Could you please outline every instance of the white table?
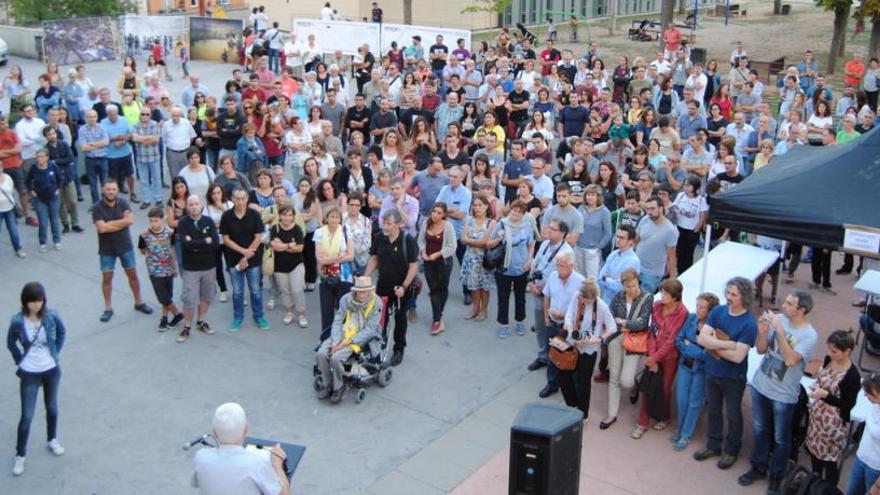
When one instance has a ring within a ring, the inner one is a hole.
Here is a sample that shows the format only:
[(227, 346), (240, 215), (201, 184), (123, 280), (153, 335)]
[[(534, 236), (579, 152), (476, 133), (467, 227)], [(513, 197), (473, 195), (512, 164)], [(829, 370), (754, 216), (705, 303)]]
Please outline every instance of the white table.
[[(779, 253), (754, 246), (733, 242), (723, 242), (709, 252), (704, 291), (712, 292), (723, 301), (727, 282), (733, 277), (740, 276), (754, 281), (770, 267), (779, 257)], [(679, 275), (678, 279), (683, 285), (682, 301), (691, 313), (696, 312), (696, 299), (700, 292), (701, 281), (703, 269), (707, 256), (703, 256), (686, 271)]]

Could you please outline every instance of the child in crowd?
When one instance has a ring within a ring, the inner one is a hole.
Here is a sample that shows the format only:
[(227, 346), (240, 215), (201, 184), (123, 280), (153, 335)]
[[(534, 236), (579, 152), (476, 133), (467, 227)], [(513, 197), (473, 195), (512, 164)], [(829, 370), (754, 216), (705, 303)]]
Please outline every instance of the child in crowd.
[(557, 38), (557, 28), (555, 23), (553, 17), (547, 16), (547, 28), (548, 40), (556, 42)]
[(569, 21), (570, 33), (569, 42), (577, 42), (578, 32), (578, 21), (576, 16), (572, 14)]
[[(155, 294), (162, 307), (162, 314), (159, 325), (159, 331), (163, 332), (178, 325), (185, 317), (173, 302), (173, 281), (178, 271), (173, 248), (173, 231), (167, 227), (164, 221), (164, 210), (159, 207), (154, 207), (148, 212), (149, 228), (139, 236), (138, 248), (145, 257), (146, 264), (152, 286)], [(170, 321), (169, 316), (173, 317)]]

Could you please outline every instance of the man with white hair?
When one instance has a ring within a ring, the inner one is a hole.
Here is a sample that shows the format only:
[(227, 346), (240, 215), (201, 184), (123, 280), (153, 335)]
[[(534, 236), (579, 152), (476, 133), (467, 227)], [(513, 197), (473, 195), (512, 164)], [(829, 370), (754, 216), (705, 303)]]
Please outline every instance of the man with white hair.
[(178, 223), (177, 234), (182, 246), (181, 257), (183, 289), (182, 297), (184, 308), (184, 326), (177, 339), (177, 343), (183, 343), (189, 339), (193, 316), (198, 308), (197, 330), (210, 336), (214, 332), (204, 319), (216, 292), (216, 253), (220, 245), (220, 239), (216, 225), (212, 219), (202, 215), (203, 203), (200, 196), (192, 195), (187, 198), (186, 208), (189, 219)]
[[(186, 152), (190, 148), (192, 140), (196, 138), (196, 133), (189, 121), (183, 118), (182, 109), (178, 107), (173, 107), (171, 111), (171, 119), (165, 122), (161, 130), (162, 141), (165, 143), (166, 161), (171, 177), (175, 177), (179, 174), (180, 170), (187, 166)], [(221, 159), (224, 155), (221, 148), (220, 157)]]
[(251, 494), (260, 495), (290, 495), (290, 483), (283, 466), (287, 455), (278, 443), (269, 450), (248, 451), (242, 446), (249, 430), (245, 412), (238, 403), (228, 402), (219, 406), (215, 411), (212, 423), (212, 434), (218, 442), (218, 448), (200, 449), (195, 455), (191, 485), (195, 488), (199, 488), (202, 495), (232, 494), (239, 495)]
[(115, 103), (106, 106), (107, 117), (100, 122), (107, 134), (110, 143), (107, 148), (108, 176), (116, 179), (120, 186), (124, 183), (128, 185), (129, 201), (137, 204), (139, 201), (135, 193), (134, 174), (132, 159), (132, 149), (130, 143), (133, 132), (132, 126), (126, 118), (120, 118), (119, 109)]
[(355, 354), (367, 351), (366, 347), (372, 340), (380, 335), (379, 331), (380, 317), (382, 313), (382, 304), (375, 292), (373, 282), (369, 276), (355, 278), (355, 284), (349, 293), (342, 296), (331, 327), (330, 339), (324, 340), (317, 352), (316, 361), (323, 379), (324, 389), (320, 391), (318, 398), (323, 400), (329, 397), (332, 403), (339, 403), (342, 399), (345, 388), (343, 379), (345, 362)]

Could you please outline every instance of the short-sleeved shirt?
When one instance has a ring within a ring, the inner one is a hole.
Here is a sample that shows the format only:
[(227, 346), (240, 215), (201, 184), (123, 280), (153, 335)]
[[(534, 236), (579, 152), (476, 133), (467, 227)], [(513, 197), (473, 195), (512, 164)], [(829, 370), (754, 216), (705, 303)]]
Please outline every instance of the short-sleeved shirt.
[(126, 143), (122, 146), (117, 146), (114, 142), (114, 138), (119, 136), (132, 134), (132, 128), (127, 119), (120, 116), (115, 123), (111, 122), (108, 117), (101, 121), (101, 125), (105, 130), (111, 143), (107, 146), (107, 157), (111, 159), (122, 158), (132, 155), (132, 149), (130, 144)]
[(151, 277), (161, 278), (174, 276), (174, 264), (172, 256), (173, 232), (170, 228), (165, 227), (158, 234), (149, 229), (140, 235), (138, 241), (138, 249), (145, 251), (145, 259), (148, 272)]
[(221, 445), (217, 448), (201, 449), (195, 455), (191, 486), (201, 489), (199, 493), (248, 495), (279, 494), (282, 487), (281, 482), (271, 463), (271, 453), (265, 450), (247, 451), (244, 447), (235, 445)]
[(412, 187), (418, 186), (420, 191), (419, 198), (419, 208), (421, 215), (426, 216), (429, 214), (442, 188), (450, 183), (448, 175), (444, 172), (434, 175), (429, 174), (426, 169), (416, 175), (412, 180)]
[[(410, 263), (417, 263), (418, 253), (418, 247), (413, 237), (401, 231), (396, 240), (392, 244), (386, 235), (382, 234), (377, 235), (370, 248), (370, 256), (376, 256), (379, 261), (377, 265), (379, 274), (376, 291), (379, 296), (392, 296), (396, 286), (402, 285), (408, 272)], [(404, 250), (404, 242), (407, 242)]]
[(636, 252), (641, 263), (641, 273), (656, 276), (662, 276), (666, 273), (667, 248), (677, 246), (678, 236), (678, 229), (666, 218), (659, 226), (646, 215), (640, 221), (636, 230), (639, 240)]
[[(275, 251), (275, 271), (279, 273), (289, 273), (302, 263), (302, 253), (279, 252)], [(304, 242), (304, 235), (301, 229), (298, 225), (294, 224), (293, 228), (289, 230), (283, 230), (279, 224), (271, 230), (271, 239), (277, 238), (286, 243), (290, 243), (302, 245)]]
[[(714, 308), (709, 314), (706, 324), (716, 330), (723, 331), (731, 341), (745, 344), (750, 347), (754, 346), (757, 333), (757, 321), (753, 314), (747, 311), (737, 316), (730, 315), (728, 305), (721, 305)], [(745, 382), (748, 368), (748, 360), (744, 359), (739, 363), (735, 363), (722, 358), (718, 358), (707, 354), (704, 369), (707, 375), (716, 378), (738, 380)]]
[(569, 229), (569, 233), (574, 234), (583, 234), (583, 215), (574, 207), (564, 209), (557, 204), (549, 207), (544, 213), (542, 220), (542, 225), (549, 225), (551, 221), (556, 220), (565, 222)]
[(787, 366), (779, 351), (775, 334), (776, 330), (771, 326), (767, 336), (768, 342), (768, 347), (761, 362), (752, 379), (752, 387), (767, 398), (787, 404), (794, 404), (798, 402), (800, 387), (800, 380), (803, 375), (806, 364), (811, 358), (817, 341), (817, 333), (810, 323), (794, 329), (786, 316), (779, 313), (778, 317), (783, 327), (786, 339), (794, 351), (802, 356), (803, 360), (791, 367)]
[[(8, 129), (4, 132), (0, 133), (0, 150), (9, 150), (15, 147), (20, 142), (15, 131), (11, 129)], [(5, 169), (21, 168), (22, 164), (21, 153), (5, 157), (0, 160), (0, 164)]]
[[(99, 248), (98, 254), (108, 256), (119, 256), (133, 249), (133, 245), (129, 231), (129, 227), (113, 232), (98, 234)], [(95, 205), (92, 215), (93, 222), (103, 221), (107, 222), (122, 219), (126, 211), (131, 212), (131, 209), (127, 201), (117, 197), (113, 205), (109, 205), (106, 201), (102, 200)]]
[[(223, 212), (220, 223), (220, 236), (229, 236), (232, 241), (244, 248), (252, 244), (256, 234), (264, 232), (264, 225), (258, 212), (251, 208), (246, 208), (244, 216), (240, 218), (236, 215), (234, 208)], [(239, 263), (242, 257), (240, 253), (224, 245), (224, 256), (227, 266), (231, 267)], [(249, 267), (256, 266), (261, 263), (262, 249), (262, 244), (259, 244), (253, 257), (247, 260)]]
[[(510, 159), (504, 166), (503, 171), (503, 175), (512, 180), (529, 175), (531, 171), (529, 160), (518, 160)], [(511, 186), (505, 186), (505, 202), (509, 203), (516, 198), (517, 191), (517, 187)]]

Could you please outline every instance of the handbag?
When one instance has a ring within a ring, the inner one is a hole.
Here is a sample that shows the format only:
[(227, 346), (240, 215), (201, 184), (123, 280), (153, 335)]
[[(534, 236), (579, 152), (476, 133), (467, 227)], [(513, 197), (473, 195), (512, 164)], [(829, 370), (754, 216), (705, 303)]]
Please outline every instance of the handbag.
[[(483, 267), (488, 270), (494, 270), (503, 268), (503, 265), (506, 254), (506, 241), (504, 239), (496, 246), (486, 250), (483, 259)], [(503, 220), (501, 223), (502, 229), (505, 229)]]
[[(646, 354), (647, 352), (648, 331), (636, 332), (629, 331), (624, 333), (622, 343), (624, 350), (630, 353), (637, 354)], [(642, 298), (631, 315), (639, 313), (642, 306), (647, 297), (642, 297)]]
[(274, 274), (275, 267), (275, 263), (274, 250), (267, 246), (263, 249), (262, 265), (261, 267), (263, 275), (268, 275), (270, 276)]
[[(555, 367), (561, 371), (571, 371), (575, 369), (579, 355), (578, 349), (574, 346), (567, 344), (561, 336), (556, 336), (550, 340), (556, 342), (550, 342), (548, 352), (548, 357)], [(557, 346), (561, 347), (568, 346), (565, 350), (560, 350)]]

